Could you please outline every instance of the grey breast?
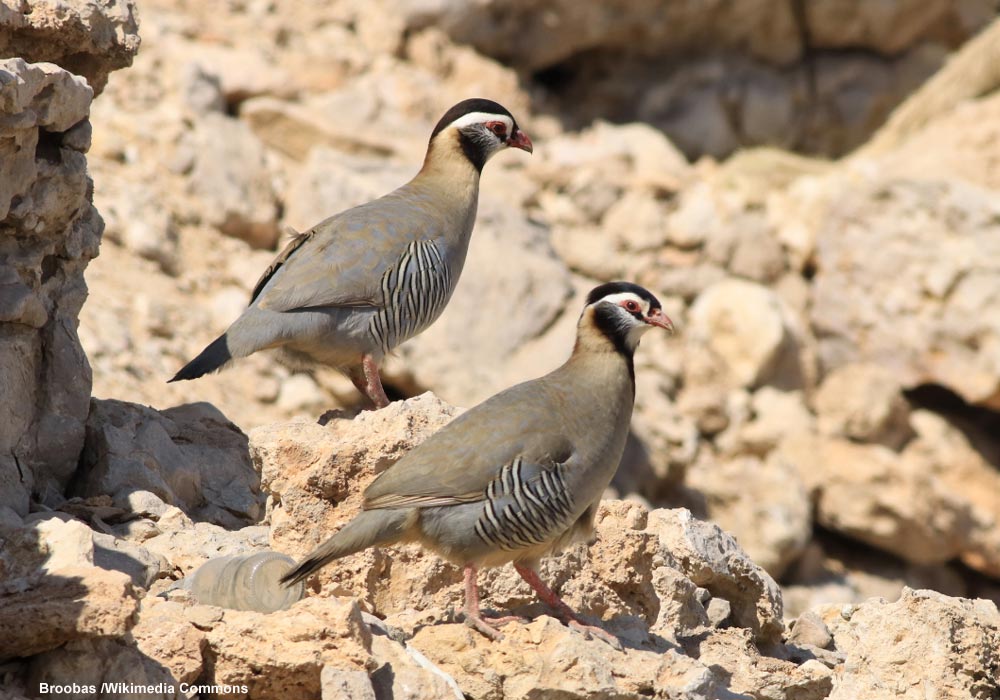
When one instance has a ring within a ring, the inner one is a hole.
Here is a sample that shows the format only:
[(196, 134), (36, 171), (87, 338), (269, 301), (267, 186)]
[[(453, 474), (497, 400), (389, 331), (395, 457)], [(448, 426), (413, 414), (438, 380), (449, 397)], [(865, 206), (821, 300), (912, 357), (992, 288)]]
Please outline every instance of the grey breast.
[(375, 344), (386, 354), (401, 343), (424, 330), (440, 315), (449, 300), (452, 289), (451, 274), (438, 246), (432, 240), (417, 240), (409, 243), (403, 255), (383, 273), (380, 285), (382, 298), (379, 310), (371, 317), (368, 330)]

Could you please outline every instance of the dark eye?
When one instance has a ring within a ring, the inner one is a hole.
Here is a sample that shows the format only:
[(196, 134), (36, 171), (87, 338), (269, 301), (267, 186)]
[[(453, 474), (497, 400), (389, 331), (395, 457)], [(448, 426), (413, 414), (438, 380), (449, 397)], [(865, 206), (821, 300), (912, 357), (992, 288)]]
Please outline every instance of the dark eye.
[(630, 300), (625, 302), (624, 307), (627, 311), (634, 313), (639, 312), (640, 308), (638, 303), (634, 300)]
[(501, 122), (493, 122), (488, 125), (492, 132), (498, 136), (503, 137), (506, 133), (506, 125)]

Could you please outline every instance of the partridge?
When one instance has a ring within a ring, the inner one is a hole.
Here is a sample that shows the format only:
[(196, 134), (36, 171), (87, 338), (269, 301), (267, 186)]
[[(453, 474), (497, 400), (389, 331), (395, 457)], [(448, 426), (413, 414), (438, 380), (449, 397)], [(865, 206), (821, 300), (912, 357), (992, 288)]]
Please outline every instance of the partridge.
[(169, 381), (194, 379), (262, 349), (277, 349), (295, 364), (318, 362), (343, 370), (377, 408), (389, 404), (379, 376), (379, 363), (392, 349), (426, 329), (445, 309), (461, 274), (476, 216), (481, 170), (490, 157), (509, 146), (531, 152), (532, 143), (505, 107), (486, 99), (468, 99), (452, 107), (433, 128), (422, 169), (410, 182), (382, 197), (333, 216), (293, 238), (262, 275), (252, 291), (249, 306), (235, 322)]
[(569, 360), (548, 375), (506, 389), (458, 417), (383, 472), (365, 490), (362, 512), (295, 566), (282, 580), (288, 584), (300, 581), (331, 561), (370, 547), (414, 541), (465, 569), (465, 622), (489, 637), (498, 638), (500, 633), (481, 616), (476, 570), (512, 562), (520, 575), (570, 625), (617, 646), (617, 640), (601, 628), (585, 626), (576, 615), (537, 575), (539, 559), (591, 534), (598, 502), (618, 467), (629, 430), (635, 390), (633, 355), (643, 334), (653, 326), (672, 331), (672, 324), (656, 298), (641, 286), (616, 281), (592, 289), (578, 323), (576, 343)]

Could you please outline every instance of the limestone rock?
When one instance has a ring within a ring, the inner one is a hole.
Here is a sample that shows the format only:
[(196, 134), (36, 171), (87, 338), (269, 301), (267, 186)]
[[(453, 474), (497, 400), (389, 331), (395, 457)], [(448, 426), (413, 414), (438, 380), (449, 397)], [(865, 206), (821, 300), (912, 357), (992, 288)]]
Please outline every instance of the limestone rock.
[(968, 544), (970, 523), (968, 504), (920, 461), (903, 458), (881, 445), (860, 445), (841, 439), (801, 435), (789, 438), (782, 446), (778, 457), (793, 464), (811, 492), (816, 505), (816, 519), (821, 525), (895, 554), (911, 562), (923, 564), (940, 564), (959, 555)]
[(997, 363), (1000, 329), (991, 301), (1000, 283), (1000, 250), (995, 197), (988, 191), (957, 181), (931, 181), (903, 178), (852, 185), (830, 210), (818, 239), (811, 319), (818, 337), (822, 364), (830, 369), (860, 361), (879, 364), (889, 369), (905, 389), (932, 382), (947, 387), (970, 403), (1000, 407), (1000, 367)]
[(802, 51), (792, 12), (789, 8), (761, 10), (759, 6), (717, 7), (708, 12), (682, 6), (665, 9), (653, 3), (618, 2), (608, 6), (593, 7), (560, 0), (542, 7), (520, 0), (500, 0), (483, 6), (454, 2), (431, 4), (410, 1), (399, 8), (405, 27), (412, 29), (433, 25), (440, 27), (455, 40), (472, 45), (482, 52), (528, 72), (548, 67), (578, 53), (599, 48), (612, 49), (655, 50), (659, 53), (679, 52), (701, 46), (707, 41), (733, 49), (747, 50), (752, 54), (782, 63), (794, 60)]
[(965, 565), (995, 578), (1000, 576), (1000, 475), (994, 463), (990, 463), (982, 452), (971, 444), (969, 438), (957, 427), (939, 415), (923, 410), (912, 413), (911, 425), (917, 436), (903, 451), (904, 459), (914, 464), (914, 469), (922, 473), (934, 475), (935, 480), (939, 480), (943, 490), (955, 495), (966, 508), (968, 528), (960, 556)]
[(704, 496), (706, 516), (734, 536), (753, 561), (775, 578), (780, 578), (792, 562), (801, 555), (812, 536), (812, 521), (808, 491), (794, 466), (780, 460), (745, 456), (732, 459), (716, 460), (710, 459), (698, 460), (687, 472), (686, 484)]
[(274, 248), (278, 238), (276, 198), (266, 166), (263, 146), (245, 123), (220, 114), (204, 114), (189, 135), (190, 141), (187, 145), (195, 155), (190, 182), (190, 193), (198, 204), (201, 220), (227, 235), (242, 239), (254, 248)]
[(74, 479), (72, 493), (82, 496), (111, 495), (117, 505), (127, 506), (129, 494), (137, 490), (149, 491), (167, 503), (181, 508), (193, 518), (235, 527), (258, 520), (263, 514), (263, 497), (259, 488), (259, 476), (254, 470), (246, 453), (247, 440), (241, 431), (209, 404), (190, 404), (159, 412), (146, 407), (113, 400), (94, 400), (88, 422), (88, 436), (81, 467)]
[[(297, 556), (303, 555), (324, 540), (359, 510), (362, 490), (374, 477), (456, 415), (456, 409), (427, 394), (402, 402), (394, 402), (384, 410), (361, 413), (354, 418), (344, 415), (333, 417), (326, 426), (303, 422), (261, 427), (251, 432), (250, 447), (251, 455), (262, 476), (262, 485), (280, 507), (271, 511), (271, 544), (275, 549)], [(347, 562), (367, 555), (359, 554), (342, 560)], [(302, 527), (303, 522), (310, 522), (308, 530)], [(362, 595), (362, 591), (351, 591), (356, 595)]]
[(278, 695), (292, 699), (316, 698), (320, 693), (323, 668), (330, 667), (371, 672), (375, 665), (371, 656), (371, 635), (362, 620), (356, 601), (307, 599), (279, 614), (266, 615), (261, 613), (226, 610), (221, 620), (206, 631), (206, 642), (209, 650), (207, 670), (216, 683), (249, 687), (246, 694), (237, 692), (234, 697), (274, 697)]
[(174, 275), (178, 272), (179, 254), (179, 243), (175, 223), (169, 211), (164, 208), (158, 194), (149, 183), (141, 183), (115, 177), (110, 173), (103, 172), (99, 174), (101, 185), (95, 193), (95, 202), (105, 221), (107, 238), (113, 240), (142, 257), (157, 263), (164, 272)]
[[(62, 686), (92, 686), (102, 690), (102, 696), (135, 695), (124, 689), (117, 692), (113, 688), (104, 689), (103, 683), (146, 685), (163, 689), (158, 696), (167, 700), (180, 700), (187, 696), (180, 692), (180, 684), (196, 685), (204, 669), (205, 634), (185, 619), (180, 604), (150, 596), (143, 599), (130, 638), (88, 639), (71, 642), (60, 648), (31, 658), (30, 676), (32, 684), (45, 683)], [(69, 694), (76, 698), (95, 697), (92, 693)]]
[(826, 434), (839, 435), (863, 442), (878, 442), (892, 448), (899, 448), (912, 433), (908, 424), (909, 408), (901, 392), (901, 386), (889, 370), (881, 366), (860, 364), (842, 366), (829, 374), (820, 386), (814, 398), (818, 419), (819, 429)]
[(715, 596), (728, 600), (731, 605), (735, 624), (749, 629), (758, 643), (777, 642), (783, 631), (781, 594), (777, 583), (747, 556), (732, 537), (724, 532), (716, 525), (697, 520), (685, 509), (659, 509), (649, 513), (649, 529), (659, 537), (662, 557), (697, 585), (707, 589)]
[(24, 657), (55, 648), (69, 641), (97, 637), (116, 637), (125, 634), (133, 625), (132, 617), (138, 605), (135, 592), (128, 575), (115, 571), (109, 571), (92, 566), (84, 567), (71, 566), (29, 577), (5, 581), (0, 594), (0, 658)]
[(797, 666), (793, 663), (761, 654), (754, 646), (747, 629), (714, 630), (698, 647), (699, 662), (726, 678), (726, 688), (734, 693), (746, 693), (752, 697), (782, 700), (793, 698), (804, 700), (819, 700), (827, 698), (832, 685), (831, 672), (825, 667)]
[(928, 692), (943, 697), (989, 697), (1000, 692), (1000, 664), (995, 653), (1000, 646), (1000, 617), (995, 604), (989, 601), (953, 598), (931, 591), (905, 589), (901, 598), (892, 604), (877, 598), (843, 611), (831, 605), (819, 612), (832, 631), (836, 648), (847, 655), (846, 663), (835, 670), (830, 700), (846, 700), (861, 697), (925, 698)]
[[(50, 64), (31, 64), (17, 58), (0, 61), (0, 110), (5, 115), (0, 130), (0, 281), (0, 382), (9, 411), (0, 428), (0, 503), (27, 515), (29, 496), (55, 506), (73, 471), (82, 447), (92, 374), (77, 337), (77, 315), (87, 293), (82, 271), (96, 254), (103, 225), (91, 202), (91, 188), (84, 155), (89, 146), (87, 117), (93, 92), (84, 80)], [(16, 14), (0, 5), (0, 23)]]
[[(391, 697), (395, 700), (419, 700), (430, 697), (443, 698), (453, 697), (462, 700), (464, 696), (455, 681), (410, 644), (400, 644), (373, 629), (372, 644), (372, 653), (379, 666), (371, 675), (370, 686), (374, 686), (372, 697)], [(343, 694), (335, 697), (356, 697)]]
[(347, 670), (331, 666), (324, 666), (321, 673), (321, 697), (325, 700), (337, 700), (341, 698), (358, 698), (358, 700), (376, 700), (375, 692), (371, 681), (366, 673), (360, 670)]
[(780, 376), (782, 381), (793, 386), (803, 380), (797, 349), (799, 343), (793, 330), (794, 322), (778, 297), (769, 289), (753, 283), (736, 279), (727, 279), (705, 290), (692, 305), (690, 312), (690, 334), (696, 343), (705, 347), (721, 360), (723, 369), (737, 386), (756, 386)]
[(568, 698), (581, 699), (651, 695), (706, 699), (714, 696), (723, 686), (710, 669), (673, 649), (626, 648), (624, 652), (612, 652), (603, 641), (589, 640), (550, 617), (541, 617), (529, 624), (508, 626), (501, 642), (490, 642), (463, 625), (441, 625), (420, 630), (410, 643), (457, 682), (465, 694), (474, 698), (529, 698), (555, 694)]
[(31, 0), (27, 1), (5, 0), (0, 5), (0, 55), (22, 57), (31, 62), (47, 62), (57, 64), (69, 72), (84, 76), (97, 94), (103, 89), (110, 72), (130, 65), (139, 47), (138, 20), (135, 3), (131, 0)]

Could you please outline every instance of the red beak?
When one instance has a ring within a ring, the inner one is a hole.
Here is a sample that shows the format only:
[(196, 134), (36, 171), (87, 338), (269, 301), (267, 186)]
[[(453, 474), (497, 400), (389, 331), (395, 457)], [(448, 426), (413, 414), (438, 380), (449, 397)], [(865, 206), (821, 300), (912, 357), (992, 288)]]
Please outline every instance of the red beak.
[(645, 318), (646, 323), (666, 330), (671, 333), (675, 332), (672, 322), (661, 309), (652, 309)]
[(507, 141), (507, 146), (518, 148), (529, 153), (533, 153), (533, 145), (530, 139), (526, 133), (520, 130), (516, 130)]

